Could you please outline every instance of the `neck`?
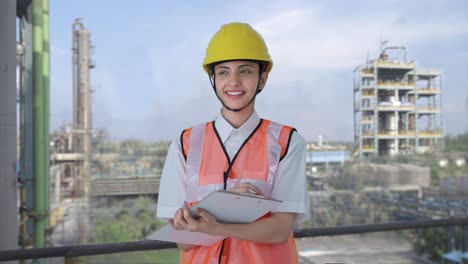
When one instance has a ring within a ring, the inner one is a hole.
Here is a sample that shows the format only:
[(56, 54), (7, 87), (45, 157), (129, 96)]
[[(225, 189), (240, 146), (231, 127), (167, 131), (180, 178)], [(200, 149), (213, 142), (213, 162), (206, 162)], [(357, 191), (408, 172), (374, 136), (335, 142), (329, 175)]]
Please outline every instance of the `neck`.
[(234, 112), (227, 109), (223, 107), (221, 111), (222, 116), (226, 119), (228, 123), (236, 129), (242, 126), (254, 112), (254, 108), (253, 107), (249, 107), (245, 108), (238, 112)]

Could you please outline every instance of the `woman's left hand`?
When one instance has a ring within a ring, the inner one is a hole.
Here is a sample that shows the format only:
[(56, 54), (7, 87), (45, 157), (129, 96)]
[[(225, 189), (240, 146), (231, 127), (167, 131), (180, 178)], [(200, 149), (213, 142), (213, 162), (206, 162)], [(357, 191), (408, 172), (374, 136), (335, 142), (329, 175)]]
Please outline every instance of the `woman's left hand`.
[(233, 188), (229, 189), (229, 191), (239, 193), (247, 193), (259, 195), (264, 195), (260, 189), (251, 183), (246, 182), (235, 185)]

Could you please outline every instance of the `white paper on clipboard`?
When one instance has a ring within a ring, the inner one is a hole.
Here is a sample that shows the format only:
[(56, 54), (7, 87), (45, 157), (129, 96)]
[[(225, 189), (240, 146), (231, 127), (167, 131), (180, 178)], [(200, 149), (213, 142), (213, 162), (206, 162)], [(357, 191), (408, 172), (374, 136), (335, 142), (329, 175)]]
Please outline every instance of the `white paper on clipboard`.
[[(196, 208), (201, 208), (214, 215), (219, 222), (230, 223), (250, 223), (271, 211), (282, 202), (277, 200), (264, 198), (256, 195), (234, 193), (228, 191), (219, 191), (210, 194), (198, 204), (191, 208), (191, 213), (195, 215)], [(209, 246), (225, 238), (220, 236), (213, 236), (202, 233), (175, 230), (171, 225), (167, 224), (156, 231), (147, 236), (147, 239), (154, 240), (169, 241), (171, 242)]]

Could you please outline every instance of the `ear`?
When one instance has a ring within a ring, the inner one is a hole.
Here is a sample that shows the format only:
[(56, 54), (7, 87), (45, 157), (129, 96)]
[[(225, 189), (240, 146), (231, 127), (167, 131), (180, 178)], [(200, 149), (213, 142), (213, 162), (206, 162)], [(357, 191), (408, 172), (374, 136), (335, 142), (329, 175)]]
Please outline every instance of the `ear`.
[(263, 72), (260, 77), (259, 88), (259, 90), (262, 90), (266, 84), (268, 78), (268, 74), (267, 72)]

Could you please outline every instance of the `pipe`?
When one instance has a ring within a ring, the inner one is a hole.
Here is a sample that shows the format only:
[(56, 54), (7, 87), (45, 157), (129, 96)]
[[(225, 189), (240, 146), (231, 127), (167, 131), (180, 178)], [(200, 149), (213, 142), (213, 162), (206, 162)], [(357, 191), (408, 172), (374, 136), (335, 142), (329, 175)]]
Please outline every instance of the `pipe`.
[[(32, 37), (33, 33), (32, 24), (32, 3), (29, 3), (22, 15), (21, 20), (21, 41), (24, 47), (23, 63), (21, 71), (21, 106), (20, 111), (21, 121), (20, 128), (21, 138), (20, 149), (21, 153), (20, 157), (21, 173), (19, 176), (23, 185), (23, 199), (20, 205), (24, 206), (23, 219), (33, 208), (33, 177), (34, 173), (33, 137), (33, 50)], [(30, 241), (33, 233), (33, 220), (29, 218), (25, 225), (21, 227), (22, 231), (21, 236), (24, 247)]]
[(83, 140), (83, 147), (84, 157), (82, 178), (84, 178), (83, 194), (84, 198), (84, 213), (85, 217), (83, 234), (83, 242), (88, 242), (89, 236), (89, 207), (90, 185), (91, 163), (91, 106), (90, 95), (91, 97), (90, 88), (90, 76), (89, 71), (91, 63), (90, 62), (90, 35), (89, 31), (80, 31), (80, 41), (84, 42), (80, 46), (82, 54), (80, 54), (80, 73), (79, 78), (80, 82), (86, 84), (82, 87), (84, 109), (83, 114), (83, 127), (84, 131)]
[(17, 140), (16, 129), (17, 124), (16, 113), (16, 71), (17, 67), (16, 54), (16, 0), (7, 0), (5, 1), (0, 1), (0, 101), (0, 136), (0, 176), (0, 206), (1, 210), (0, 225), (0, 249), (16, 249), (18, 244), (17, 201), (16, 154), (16, 144)]
[(85, 28), (78, 17), (74, 22), (72, 26), (72, 53), (73, 51), (72, 60), (72, 76), (73, 98), (73, 119), (72, 117), (73, 125), (73, 129), (77, 129), (77, 124), (80, 122), (78, 117), (79, 105), (79, 93), (78, 86), (79, 88), (78, 79), (78, 69), (79, 71), (78, 64), (78, 34), (79, 30), (83, 30)]
[[(33, 79), (33, 37), (32, 14), (32, 2), (28, 8), (25, 20), (26, 36), (26, 49), (25, 64), (26, 70), (25, 83), (24, 87), (25, 91), (24, 128), (25, 142), (24, 149), (25, 147), (24, 158), (24, 170), (26, 179), (24, 181), (26, 193), (26, 202), (27, 210), (29, 211), (33, 210), (34, 191), (34, 187), (33, 183), (34, 179), (34, 137), (33, 120), (34, 116), (33, 111), (34, 90)], [(31, 240), (34, 232), (34, 222), (31, 218), (26, 225), (26, 231), (28, 235), (28, 240)]]
[[(76, 19), (75, 22), (72, 26), (72, 98), (73, 102), (72, 109), (73, 109), (72, 114), (72, 127), (75, 128), (77, 121), (76, 113), (77, 111), (77, 80), (77, 43), (76, 36), (75, 23), (77, 23)], [(71, 150), (72, 148), (71, 141), (69, 144), (69, 149)]]
[(44, 247), (44, 233), (46, 225), (45, 217), (46, 211), (44, 197), (45, 175), (44, 160), (44, 113), (44, 98), (43, 61), (43, 35), (42, 0), (33, 0), (33, 124), (34, 130), (33, 134), (34, 148), (34, 191), (33, 208), (34, 224), (33, 245), (36, 249)]
[[(50, 95), (50, 62), (49, 29), (49, 0), (42, 0), (43, 14), (43, 72), (43, 85), (44, 93), (43, 97), (44, 105), (44, 142), (45, 142), (43, 151), (44, 165), (44, 207), (49, 217), (50, 215), (50, 192), (51, 188), (50, 179), (50, 144), (49, 131)], [(47, 227), (50, 221), (46, 221), (45, 220)]]
[(25, 123), (25, 97), (26, 64), (26, 38), (26, 34), (27, 30), (26, 25), (25, 15), (22, 15), (20, 19), (20, 33), (19, 37), (20, 39), (20, 43), (23, 47), (23, 55), (18, 63), (20, 68), (18, 77), (19, 83), (19, 94), (20, 98), (19, 113), (19, 127), (20, 125), (19, 136), (20, 140), (19, 147), (19, 162), (20, 166), (18, 176), (19, 180), (21, 184), (19, 192), (20, 192), (19, 198), (20, 209), (19, 211), (20, 215), (19, 236), (20, 244), (24, 247), (26, 235), (27, 209), (26, 201), (27, 193), (26, 186), (25, 161), (25, 135), (24, 131)]

